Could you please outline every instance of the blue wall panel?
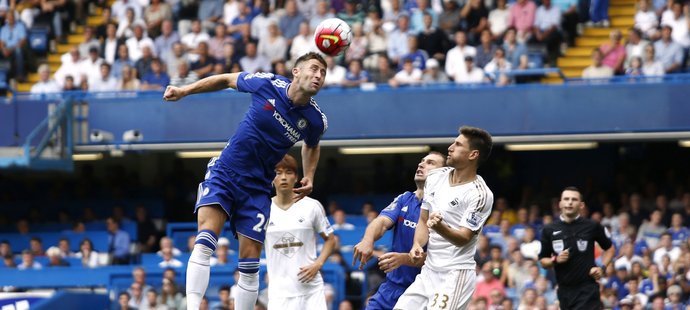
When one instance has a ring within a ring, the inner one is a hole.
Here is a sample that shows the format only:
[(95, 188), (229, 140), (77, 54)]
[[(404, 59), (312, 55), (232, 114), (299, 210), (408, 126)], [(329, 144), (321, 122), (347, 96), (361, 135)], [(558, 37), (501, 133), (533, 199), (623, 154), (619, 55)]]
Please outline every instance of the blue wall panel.
[(15, 124), (15, 105), (0, 103), (0, 146), (9, 146), (15, 144), (14, 136)]
[[(385, 87), (375, 91), (365, 91), (345, 89), (326, 89), (317, 96), (317, 100), (329, 119), (329, 129), (324, 139), (388, 138), (439, 137), (455, 136), (458, 125), (469, 124), (487, 128), (495, 135), (567, 134), (666, 131), (690, 131), (690, 83), (649, 84), (564, 85), (560, 86), (528, 85), (504, 87), (472, 87), (442, 86), (393, 89)], [(117, 143), (125, 130), (138, 129), (144, 133), (144, 142), (183, 142), (226, 141), (236, 129), (249, 104), (249, 95), (231, 91), (189, 96), (179, 102), (163, 102), (161, 93), (128, 94), (123, 98), (101, 96), (89, 98), (89, 125), (91, 129), (100, 129), (112, 132)], [(45, 102), (20, 102), (18, 119), (21, 135), (25, 136), (45, 115)], [(0, 140), (6, 146), (5, 125)]]

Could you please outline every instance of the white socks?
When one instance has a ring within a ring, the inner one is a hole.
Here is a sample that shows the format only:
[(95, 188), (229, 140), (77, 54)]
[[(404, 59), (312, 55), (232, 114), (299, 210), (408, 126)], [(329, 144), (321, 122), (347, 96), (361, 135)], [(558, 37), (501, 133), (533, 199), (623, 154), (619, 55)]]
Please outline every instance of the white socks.
[(259, 283), (259, 275), (258, 270), (257, 272), (248, 274), (240, 273), (240, 278), (238, 282), (237, 288), (239, 289), (235, 301), (235, 310), (253, 310), (255, 306), (258, 295)]
[(195, 245), (189, 259), (187, 267), (186, 282), (187, 309), (198, 310), (208, 285), (210, 274), (210, 259), (215, 250), (217, 242), (217, 238), (213, 232), (208, 230), (202, 230), (197, 236)]

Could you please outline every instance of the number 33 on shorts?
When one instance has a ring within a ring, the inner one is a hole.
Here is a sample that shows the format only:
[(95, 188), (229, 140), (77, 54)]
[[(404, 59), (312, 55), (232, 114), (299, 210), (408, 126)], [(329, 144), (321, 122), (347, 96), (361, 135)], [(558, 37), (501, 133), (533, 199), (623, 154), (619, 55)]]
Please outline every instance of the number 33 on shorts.
[(431, 301), (430, 299), (429, 309), (446, 309), (448, 306), (448, 302), (450, 297), (448, 295), (444, 294), (435, 293), (432, 297)]

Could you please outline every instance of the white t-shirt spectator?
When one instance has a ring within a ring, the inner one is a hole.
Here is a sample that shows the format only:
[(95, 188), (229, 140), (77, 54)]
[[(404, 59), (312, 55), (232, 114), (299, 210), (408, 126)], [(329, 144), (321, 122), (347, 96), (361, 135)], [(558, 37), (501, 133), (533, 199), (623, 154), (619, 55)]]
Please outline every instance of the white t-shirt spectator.
[(484, 82), (484, 71), (480, 68), (474, 66), (470, 72), (465, 71), (459, 72), (455, 75), (455, 82), (459, 84), (480, 83)]
[(336, 65), (332, 67), (328, 67), (325, 81), (325, 85), (341, 85), (345, 78), (347, 71), (345, 68), (339, 65)]
[(395, 80), (401, 85), (418, 84), (421, 82), (422, 75), (422, 71), (418, 68), (414, 68), (410, 73), (404, 70), (397, 72), (393, 78)]
[(180, 261), (174, 258), (169, 259), (171, 260), (166, 261), (162, 261), (158, 264), (160, 268), (179, 268), (183, 266), (183, 263)]
[(490, 30), (493, 35), (496, 36), (503, 34), (508, 27), (509, 16), (510, 14), (508, 8), (500, 9), (496, 8), (490, 12), (488, 17), (488, 21), (490, 25)]
[(690, 39), (688, 19), (683, 14), (677, 20), (674, 16), (673, 12), (666, 10), (662, 16), (661, 25), (668, 25), (672, 27), (671, 37), (673, 40), (675, 42), (686, 48), (690, 47)]
[(55, 80), (51, 79), (49, 80), (44, 82), (40, 81), (33, 85), (31, 88), (30, 92), (36, 94), (46, 93), (59, 92), (62, 90), (60, 86)]
[(655, 33), (659, 24), (659, 21), (654, 11), (649, 11), (649, 10), (645, 12), (641, 11), (637, 11), (634, 17), (635, 27), (641, 30), (644, 34), (648, 36)]

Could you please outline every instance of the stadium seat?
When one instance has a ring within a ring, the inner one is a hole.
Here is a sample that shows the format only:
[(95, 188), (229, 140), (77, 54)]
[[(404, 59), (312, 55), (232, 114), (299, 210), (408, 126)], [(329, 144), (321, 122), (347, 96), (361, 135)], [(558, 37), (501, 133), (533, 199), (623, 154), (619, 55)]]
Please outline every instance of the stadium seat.
[(31, 50), (38, 54), (42, 55), (47, 53), (49, 47), (48, 40), (49, 32), (49, 28), (45, 27), (35, 26), (37, 27), (33, 27), (29, 30), (28, 39)]

